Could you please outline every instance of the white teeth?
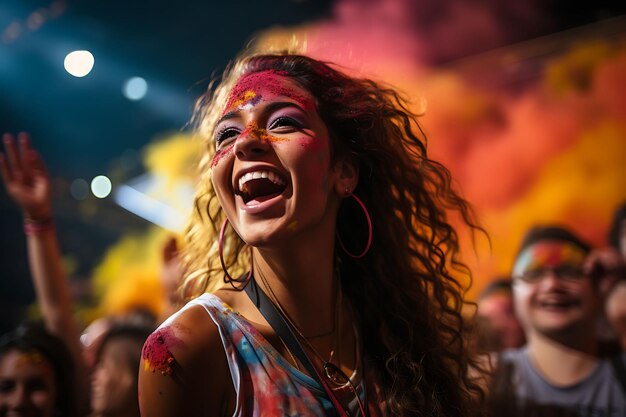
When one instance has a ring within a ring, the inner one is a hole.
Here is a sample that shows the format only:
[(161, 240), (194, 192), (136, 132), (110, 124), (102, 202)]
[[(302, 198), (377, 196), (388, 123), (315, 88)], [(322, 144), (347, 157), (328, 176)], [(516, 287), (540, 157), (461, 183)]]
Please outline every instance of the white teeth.
[(253, 179), (266, 178), (272, 182), (278, 185), (285, 185), (285, 181), (275, 173), (268, 171), (255, 171), (253, 172), (249, 172), (241, 176), (239, 180), (239, 189), (242, 190), (245, 183)]

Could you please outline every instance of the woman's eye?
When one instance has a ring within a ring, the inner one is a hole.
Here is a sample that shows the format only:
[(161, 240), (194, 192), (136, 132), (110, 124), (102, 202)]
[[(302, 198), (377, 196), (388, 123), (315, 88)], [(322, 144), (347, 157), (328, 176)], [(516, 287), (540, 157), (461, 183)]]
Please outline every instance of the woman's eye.
[(225, 128), (219, 131), (216, 135), (216, 144), (219, 145), (224, 141), (231, 138), (235, 137), (240, 133), (237, 129), (230, 127), (229, 128)]
[(0, 393), (8, 393), (13, 391), (15, 386), (15, 382), (11, 380), (4, 380), (0, 381)]
[(45, 391), (48, 389), (46, 384), (43, 380), (39, 379), (35, 379), (28, 381), (28, 386), (31, 392), (32, 391)]
[(288, 127), (303, 128), (302, 124), (298, 121), (290, 117), (281, 116), (276, 119), (270, 124), (269, 129), (274, 129), (284, 127)]

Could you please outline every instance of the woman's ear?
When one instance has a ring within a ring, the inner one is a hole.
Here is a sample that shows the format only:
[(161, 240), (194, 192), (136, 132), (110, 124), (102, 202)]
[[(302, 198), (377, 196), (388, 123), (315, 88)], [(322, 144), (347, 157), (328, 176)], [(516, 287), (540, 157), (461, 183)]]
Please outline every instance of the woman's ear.
[(335, 192), (340, 196), (344, 198), (348, 197), (356, 187), (358, 183), (359, 173), (359, 166), (355, 159), (351, 158), (343, 158), (335, 163), (335, 169), (337, 176), (337, 180), (335, 183)]

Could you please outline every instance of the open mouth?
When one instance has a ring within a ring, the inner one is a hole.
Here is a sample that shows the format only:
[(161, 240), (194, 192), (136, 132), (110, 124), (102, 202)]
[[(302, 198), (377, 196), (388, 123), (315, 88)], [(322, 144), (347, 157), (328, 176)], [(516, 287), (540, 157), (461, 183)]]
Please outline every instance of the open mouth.
[(286, 188), (287, 181), (274, 172), (261, 170), (246, 173), (239, 178), (237, 189), (235, 193), (241, 197), (246, 205), (251, 202), (261, 202), (266, 201), (283, 193)]

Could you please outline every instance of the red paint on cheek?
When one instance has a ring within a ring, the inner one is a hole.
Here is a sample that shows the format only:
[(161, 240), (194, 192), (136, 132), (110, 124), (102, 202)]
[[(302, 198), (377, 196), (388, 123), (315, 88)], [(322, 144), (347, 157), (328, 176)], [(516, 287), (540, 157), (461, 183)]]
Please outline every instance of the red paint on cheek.
[(316, 151), (321, 149), (322, 143), (321, 141), (315, 138), (307, 136), (308, 137), (303, 137), (299, 139), (298, 140), (298, 144), (302, 147), (309, 151)]
[(217, 150), (213, 157), (211, 164), (211, 168), (215, 167), (223, 158), (228, 157), (232, 155), (233, 151), (234, 144), (231, 144), (221, 149)]
[(156, 331), (149, 336), (144, 345), (142, 352), (142, 357), (144, 361), (144, 369), (149, 370), (153, 372), (158, 371), (163, 375), (170, 375), (173, 371), (171, 366), (175, 359), (170, 350), (171, 348), (185, 346), (184, 342), (178, 338), (170, 327), (166, 327)]

